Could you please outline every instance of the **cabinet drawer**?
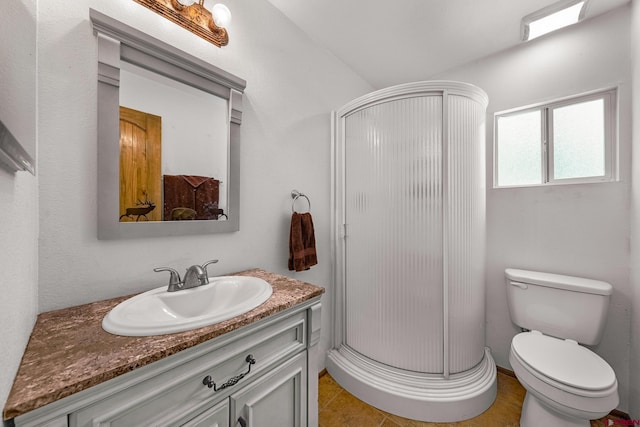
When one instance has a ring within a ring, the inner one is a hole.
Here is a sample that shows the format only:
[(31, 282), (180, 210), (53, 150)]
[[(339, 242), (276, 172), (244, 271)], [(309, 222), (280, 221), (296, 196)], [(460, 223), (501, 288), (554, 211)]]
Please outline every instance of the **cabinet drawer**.
[(229, 403), (228, 399), (224, 399), (221, 403), (209, 409), (183, 425), (182, 427), (229, 427)]
[[(268, 323), (257, 329), (252, 328), (251, 333), (242, 337), (242, 329), (238, 330), (238, 334), (230, 334), (181, 352), (155, 363), (148, 375), (140, 374), (147, 366), (129, 374), (144, 379), (119, 392), (70, 415), (70, 427), (86, 427), (177, 426), (191, 420), (195, 415), (220, 402), (244, 384), (276, 366), (284, 360), (306, 349), (306, 313), (302, 312), (289, 317)], [(210, 376), (218, 391), (203, 384), (203, 378)], [(245, 359), (250, 353), (255, 360), (248, 374), (249, 365)], [(228, 380), (240, 374), (246, 375), (236, 383)]]

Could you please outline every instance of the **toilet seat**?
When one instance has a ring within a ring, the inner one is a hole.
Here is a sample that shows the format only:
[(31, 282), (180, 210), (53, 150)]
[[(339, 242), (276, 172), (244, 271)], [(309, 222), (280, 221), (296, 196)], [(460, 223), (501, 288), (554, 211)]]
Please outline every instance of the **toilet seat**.
[[(538, 372), (518, 356), (511, 345), (509, 361), (517, 378), (526, 390), (527, 395), (532, 395), (546, 406), (558, 413), (578, 419), (586, 420), (602, 418), (618, 405), (619, 401), (617, 380), (609, 389), (594, 391), (589, 391), (568, 386), (543, 375)], [(525, 424), (529, 427), (539, 425), (539, 422)], [(523, 413), (528, 412), (523, 409)], [(557, 425), (552, 423), (549, 425)]]
[(595, 392), (608, 390), (617, 383), (614, 371), (605, 360), (593, 352), (571, 340), (564, 340), (544, 335), (537, 331), (519, 333), (512, 339), (512, 351), (517, 355), (521, 362), (527, 365), (540, 379), (551, 384), (564, 385), (563, 389), (577, 395), (592, 396)]

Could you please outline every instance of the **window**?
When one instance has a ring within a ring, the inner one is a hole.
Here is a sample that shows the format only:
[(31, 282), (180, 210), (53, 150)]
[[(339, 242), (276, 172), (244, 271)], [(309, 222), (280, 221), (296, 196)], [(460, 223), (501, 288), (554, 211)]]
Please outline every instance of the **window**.
[(580, 183), (610, 181), (615, 179), (616, 149), (615, 136), (616, 112), (616, 89), (585, 95), (542, 105), (503, 112), (495, 114), (494, 175), (494, 187), (527, 186), (566, 183)]

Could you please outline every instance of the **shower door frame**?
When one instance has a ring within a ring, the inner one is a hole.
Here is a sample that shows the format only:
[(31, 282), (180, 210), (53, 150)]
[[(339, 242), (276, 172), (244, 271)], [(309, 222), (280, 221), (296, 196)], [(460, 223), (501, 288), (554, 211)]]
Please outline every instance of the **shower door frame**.
[[(347, 279), (346, 250), (346, 236), (348, 235), (346, 191), (346, 147), (345, 122), (348, 117), (362, 110), (376, 106), (404, 100), (413, 97), (436, 97), (441, 99), (439, 115), (441, 130), (440, 150), (442, 167), (440, 181), (441, 206), (440, 211), (440, 217), (446, 222), (447, 208), (446, 192), (441, 190), (447, 186), (446, 178), (447, 174), (446, 164), (447, 148), (446, 132), (445, 132), (448, 89), (435, 89), (432, 84), (419, 83), (407, 85), (399, 92), (396, 88), (388, 91), (384, 90), (375, 92), (376, 96), (361, 98), (333, 113), (334, 139), (332, 146), (335, 161), (331, 165), (337, 165), (332, 175), (335, 179), (334, 198), (335, 206), (333, 210), (336, 227), (334, 237), (335, 261), (336, 270), (334, 274), (337, 291), (335, 295), (339, 302), (335, 307), (342, 307), (341, 313), (335, 313), (336, 322), (334, 347), (344, 346), (358, 354), (363, 354), (368, 361), (379, 365), (385, 369), (395, 369), (403, 373), (405, 369), (392, 367), (372, 358), (368, 355), (361, 353), (346, 343), (347, 330), (346, 319), (346, 291)], [(428, 375), (441, 375), (448, 379), (447, 336), (448, 330), (446, 273), (447, 257), (446, 233), (443, 226), (440, 234), (442, 257), (440, 265), (443, 282), (442, 289), (442, 310), (441, 317), (442, 325), (441, 336), (437, 339), (442, 341), (443, 350), (441, 355), (442, 361), (441, 367), (442, 371)]]

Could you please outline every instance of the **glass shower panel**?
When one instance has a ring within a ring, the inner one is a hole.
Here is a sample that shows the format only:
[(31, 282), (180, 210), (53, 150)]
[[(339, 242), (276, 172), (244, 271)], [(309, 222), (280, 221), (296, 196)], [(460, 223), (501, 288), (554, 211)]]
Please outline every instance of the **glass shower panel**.
[(468, 370), (480, 363), (484, 355), (484, 329), (485, 307), (484, 303), (485, 287), (484, 269), (485, 261), (485, 191), (486, 183), (484, 138), (485, 132), (485, 109), (478, 103), (464, 96), (449, 95), (448, 100), (447, 187), (446, 229), (447, 235), (447, 263), (448, 269), (446, 290), (448, 305), (448, 338), (449, 346), (448, 369), (451, 374)]
[(345, 118), (345, 213), (347, 228), (345, 247), (345, 345), (377, 362), (401, 369), (430, 373), (443, 373), (443, 308), (442, 145), (442, 98), (439, 94), (386, 101), (357, 111)]

